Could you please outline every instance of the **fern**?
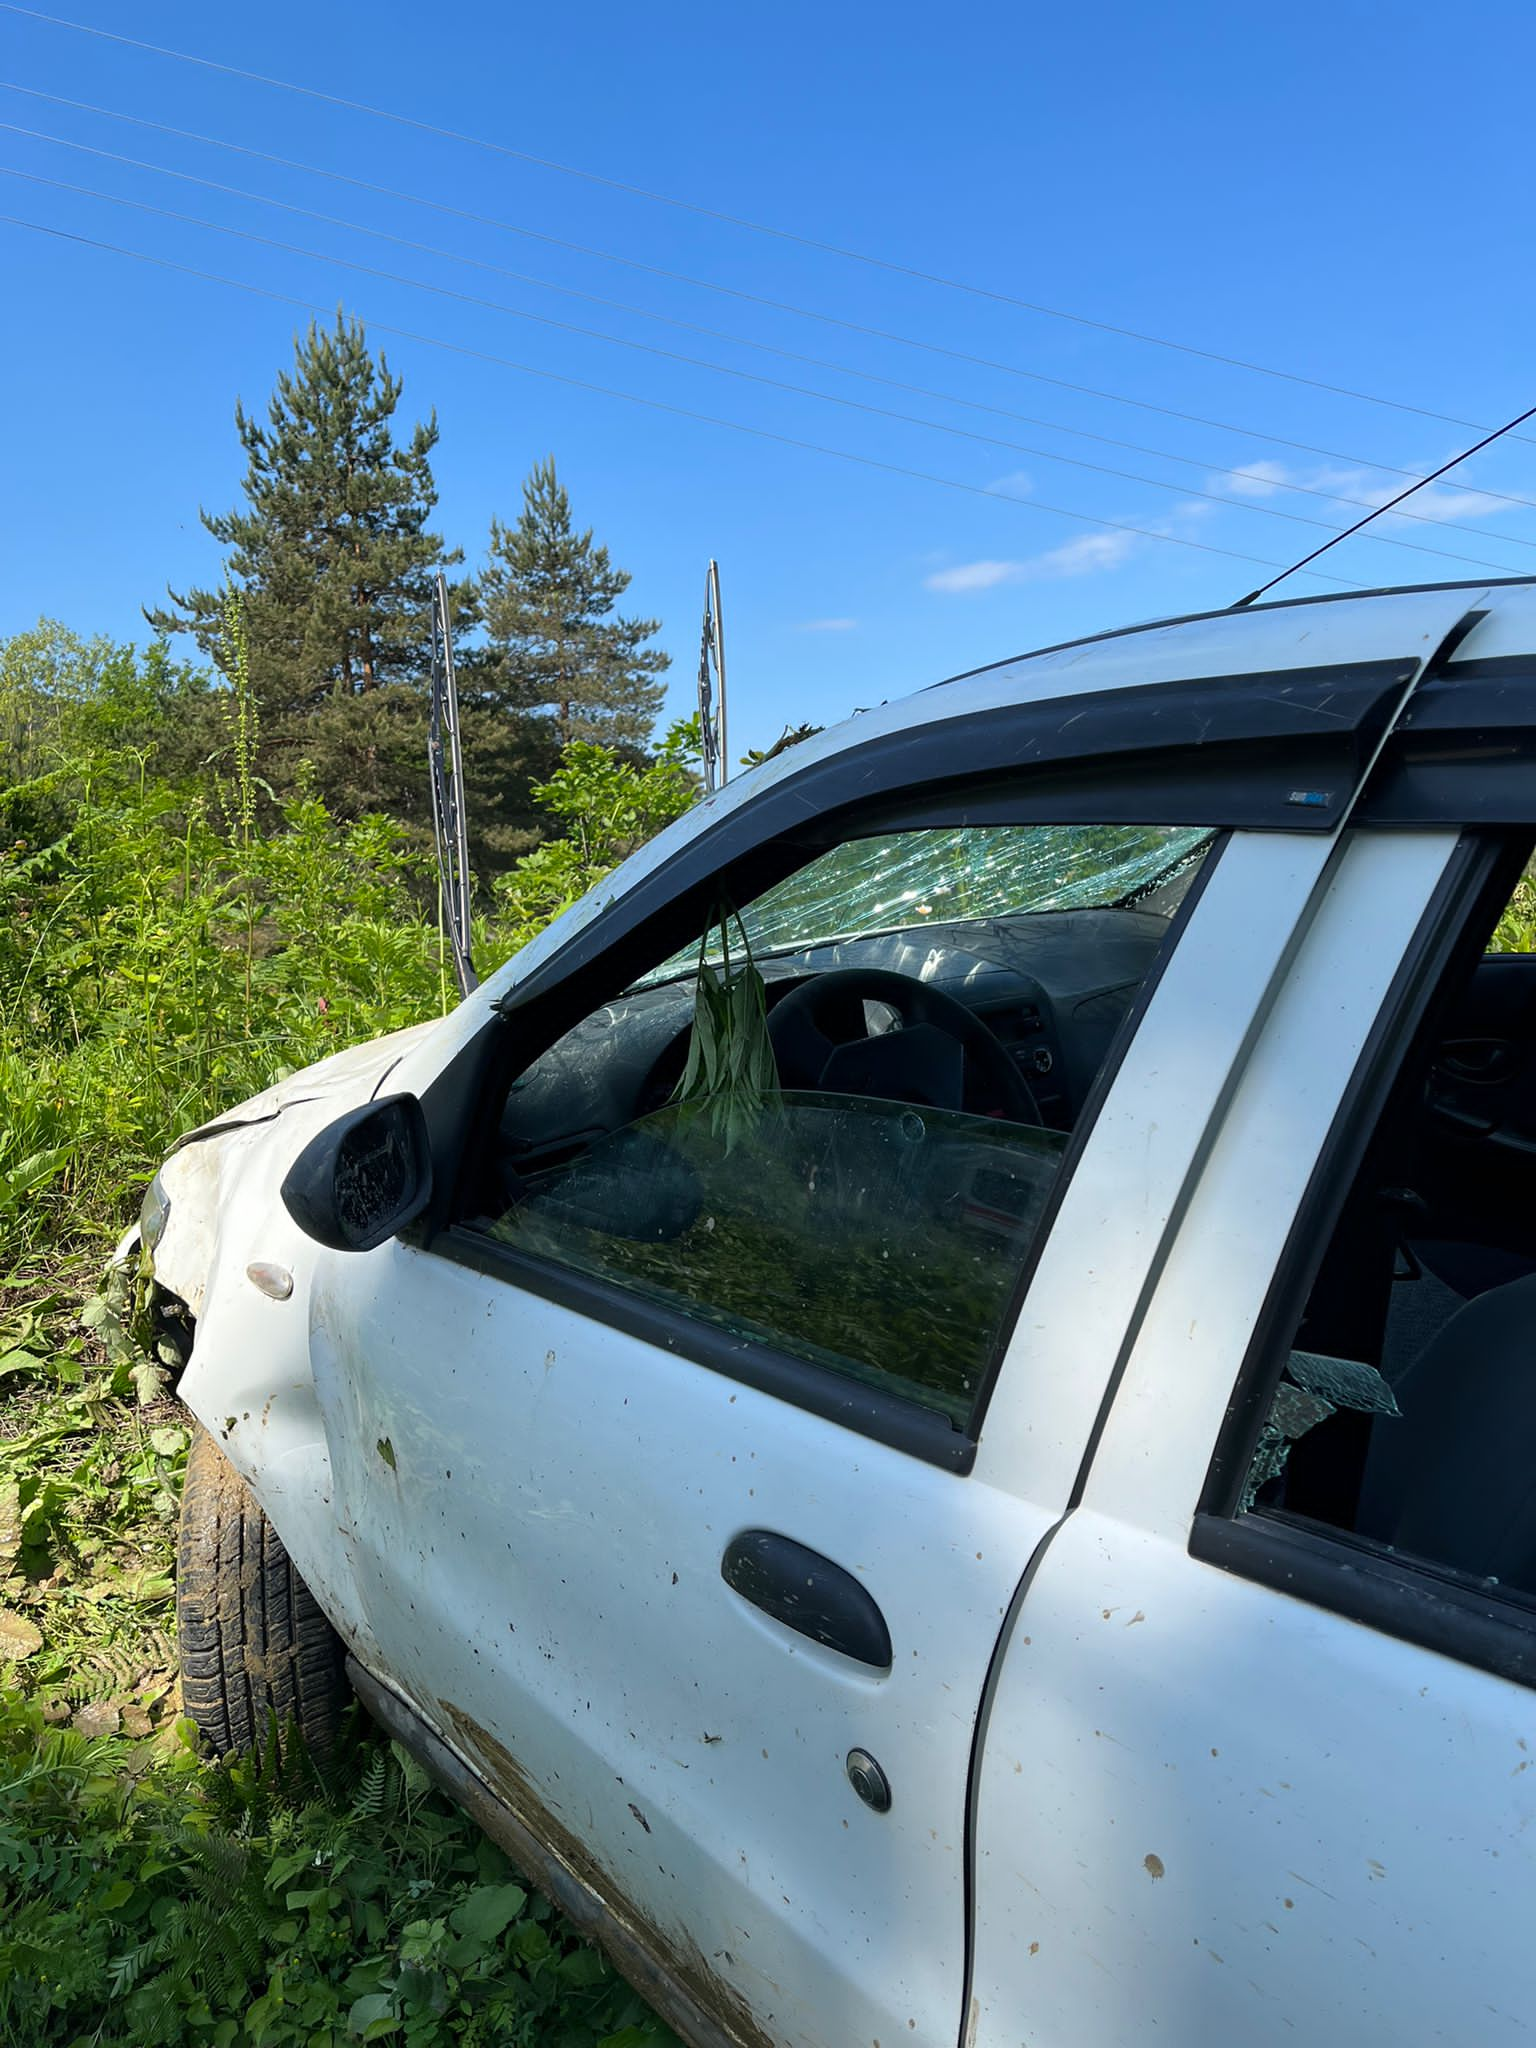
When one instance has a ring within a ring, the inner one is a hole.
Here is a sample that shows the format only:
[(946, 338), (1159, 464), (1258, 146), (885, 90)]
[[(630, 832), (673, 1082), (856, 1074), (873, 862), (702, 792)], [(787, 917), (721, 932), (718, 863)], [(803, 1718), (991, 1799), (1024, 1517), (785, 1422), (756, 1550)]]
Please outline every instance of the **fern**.
[(267, 1915), (261, 1876), (246, 1845), (235, 1839), (182, 1828), (175, 1838), (190, 1895), (172, 1903), (153, 1941), (152, 1959), (180, 1992), (194, 1991), (212, 2002), (227, 2002), (259, 1972), (264, 1955)]
[(110, 1959), (108, 1969), (110, 1989), (114, 1997), (122, 1997), (135, 1987), (156, 1958), (160, 1945), (159, 1936), (151, 1935), (139, 1941)]
[(382, 1746), (375, 1750), (366, 1767), (352, 1802), (351, 1817), (356, 1822), (383, 1821), (390, 1806), (393, 1791), (392, 1758), (389, 1751)]
[(126, 2008), (132, 2029), (132, 2039), (143, 2048), (170, 2048), (181, 2034), (181, 2015), (184, 2005), (184, 1987), (173, 1972), (166, 1972), (139, 1987), (126, 2001)]

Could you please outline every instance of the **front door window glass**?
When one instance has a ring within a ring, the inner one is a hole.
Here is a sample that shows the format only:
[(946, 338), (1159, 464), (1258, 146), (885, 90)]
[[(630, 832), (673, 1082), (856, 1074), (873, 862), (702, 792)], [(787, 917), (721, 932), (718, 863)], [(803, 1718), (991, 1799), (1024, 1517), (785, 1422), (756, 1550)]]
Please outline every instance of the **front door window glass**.
[(511, 1084), (501, 1116), (494, 1171), (471, 1228), (521, 1258), (582, 1275), (716, 1332), (885, 1389), (963, 1424), (1007, 1332), (1019, 1282), (1083, 1102), (1212, 840), (1207, 829), (1019, 825), (920, 829), (840, 844), (717, 923), (576, 1026)]

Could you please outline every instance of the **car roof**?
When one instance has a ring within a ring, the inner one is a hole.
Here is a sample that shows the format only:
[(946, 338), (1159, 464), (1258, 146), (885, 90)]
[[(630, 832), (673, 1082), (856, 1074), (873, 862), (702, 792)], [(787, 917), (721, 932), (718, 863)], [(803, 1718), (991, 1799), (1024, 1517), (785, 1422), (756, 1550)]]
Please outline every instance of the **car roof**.
[[(467, 1036), (476, 1014), (529, 997), (609, 944), (615, 925), (586, 937), (603, 913), (627, 899), (625, 922), (638, 924), (684, 880), (718, 874), (741, 840), (809, 826), (826, 813), (957, 773), (1011, 772), (1010, 763), (1100, 759), (1148, 744), (1196, 764), (1210, 742), (1278, 740), (1340, 748), (1338, 771), (1316, 781), (1344, 802), (1357, 783), (1361, 734), (1380, 734), (1421, 664), (1456, 649), (1446, 681), (1487, 660), (1536, 672), (1536, 577), (1427, 585), (1291, 600), (1148, 622), (1018, 656), (885, 701), (802, 740), (710, 792), (532, 940), (463, 1006), (454, 1030)], [(1283, 829), (1327, 830), (1337, 807), (1287, 812)], [(1292, 787), (1276, 765), (1275, 802)], [(760, 822), (747, 829), (740, 815), (751, 806)]]
[(1156, 620), (1041, 648), (879, 700), (719, 787), (691, 812), (687, 832), (814, 764), (902, 733), (912, 738), (948, 720), (995, 712), (1001, 707), (1114, 697), (1167, 684), (1207, 685), (1205, 738), (1221, 738), (1224, 726), (1246, 724), (1245, 704), (1288, 688), (1298, 672), (1360, 671), (1368, 665), (1400, 668), (1406, 680), (1419, 663), (1436, 655), (1470, 616), (1478, 622), (1457, 649), (1457, 656), (1518, 653), (1536, 657), (1536, 577), (1398, 587), (1282, 601)]
[[(1117, 671), (1122, 664), (1113, 657), (1123, 651), (1132, 662), (1145, 658), (1146, 648), (1121, 650), (1113, 644), (1131, 641), (1170, 644), (1201, 665), (1183, 670), (1186, 676), (1216, 673), (1204, 664), (1220, 648), (1224, 665), (1220, 672), (1236, 679), (1299, 665), (1313, 666), (1357, 659), (1393, 658), (1438, 629), (1449, 607), (1460, 616), (1476, 609), (1509, 626), (1530, 628), (1523, 651), (1536, 653), (1536, 577), (1463, 580), (1319, 594), (1152, 619), (1056, 643), (959, 673), (927, 688), (939, 689), (1014, 672), (1021, 682), (1040, 682), (1072, 665), (1057, 658), (1104, 650)], [(1135, 680), (1128, 674), (1103, 687), (1123, 687)]]

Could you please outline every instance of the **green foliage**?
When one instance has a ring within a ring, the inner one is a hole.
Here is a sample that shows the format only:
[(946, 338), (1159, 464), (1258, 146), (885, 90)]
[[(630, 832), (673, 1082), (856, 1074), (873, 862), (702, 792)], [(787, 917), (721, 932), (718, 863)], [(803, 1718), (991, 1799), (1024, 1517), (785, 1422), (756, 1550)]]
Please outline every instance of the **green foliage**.
[[(104, 1359), (94, 1335), (64, 1333), (60, 1297), (11, 1308), (0, 1328), (0, 2043), (6, 2048), (349, 2048), (354, 2041), (388, 2039), (415, 2047), (663, 2048), (672, 2038), (543, 1901), (529, 1895), (493, 1844), (429, 1786), (414, 1762), (361, 1730), (325, 1780), (291, 1740), (256, 1764), (210, 1765), (197, 1757), (190, 1724), (175, 1719), (171, 1603), (176, 1494), (189, 1432), (172, 1402), (135, 1403), (127, 1345)], [(85, 1313), (99, 1335), (114, 1327), (97, 1301)]]
[[(259, 772), (275, 788), (291, 787), (304, 762), (329, 813), (348, 822), (379, 811), (393, 818), (416, 849), (430, 844), (430, 809), (425, 772), (433, 572), (463, 559), (430, 526), (437, 500), (431, 460), (439, 436), (435, 417), (398, 432), (402, 382), (369, 347), (363, 325), (339, 310), (335, 324), (296, 335), (293, 367), (279, 375), (262, 419), (236, 403), (235, 426), (246, 460), (241, 506), (201, 521), (224, 551), (224, 578), (242, 594), (249, 699), (260, 715)], [(509, 527), (494, 520), (483, 583), (467, 577), (449, 585), (449, 609), (459, 636), (487, 622), (485, 644), (458, 650), (471, 864), (487, 880), (533, 848), (542, 834), (532, 784), (554, 773), (562, 747), (575, 738), (614, 747), (638, 763), (661, 705), (667, 654), (649, 644), (658, 624), (614, 610), (630, 581), (590, 532), (577, 532), (552, 460), (537, 465), (525, 484), (522, 516)], [(145, 614), (158, 633), (189, 632), (204, 654), (227, 669), (224, 586), (175, 591)], [(205, 702), (161, 739), (162, 767), (190, 773), (226, 740)], [(9, 737), (0, 680), (0, 765)]]
[[(236, 405), (236, 427), (247, 458), (243, 508), (202, 522), (225, 550), (225, 578), (240, 590), (244, 621), (247, 696), (261, 723), (256, 762), (267, 784), (289, 788), (306, 762), (313, 788), (335, 818), (351, 821), (379, 811), (391, 816), (417, 850), (430, 844), (430, 810), (425, 772), (431, 599), (435, 568), (461, 560), (428, 525), (437, 499), (431, 464), (438, 428), (432, 418), (397, 439), (395, 421), (403, 384), (369, 348), (362, 325), (339, 314), (334, 328), (311, 327), (296, 340), (294, 368), (279, 377), (263, 423)], [(537, 833), (529, 783), (547, 765), (551, 747), (523, 719), (490, 734), (496, 771), (489, 789), (479, 762), (469, 810), (477, 841), (489, 829), (522, 852)], [(230, 676), (226, 587), (192, 589), (147, 614), (158, 631), (185, 631)], [(450, 605), (462, 626), (475, 620), (474, 587), (463, 581), (451, 586)], [(213, 733), (205, 753), (229, 736)]]
[[(0, 1441), (0, 1666), (7, 1676), (0, 1688), (35, 1695), (59, 1718), (81, 1709), (105, 1727), (148, 1733), (171, 1694), (174, 1661), (170, 1642), (173, 1538), (180, 1478), (189, 1439), (184, 1413), (163, 1398), (126, 1352), (106, 1363), (83, 1335), (56, 1336), (57, 1312), (35, 1304), (0, 1330), (0, 1397), (8, 1431)], [(141, 1388), (153, 1396), (146, 1406), (136, 1397)]]
[(289, 1764), (282, 1781), (248, 1763), (210, 1769), (181, 1741), (143, 1743), (49, 1726), (40, 1710), (13, 1696), (0, 1699), (0, 2042), (50, 2048), (334, 2048), (386, 2038), (412, 2048), (662, 2048), (674, 2038), (545, 1903), (519, 1885), (501, 1853), (434, 1791), (403, 1751), (363, 1742), (328, 1784)]
[(201, 760), (217, 741), (205, 674), (171, 660), (165, 642), (156, 640), (144, 653), (100, 636), (86, 639), (58, 622), (47, 620), (0, 643), (0, 845), (35, 854), (65, 836), (70, 820), (67, 767), (83, 758), (111, 754), (120, 776), (176, 774)]
[[(130, 658), (48, 631), (0, 646), (1, 707), (30, 774), (0, 795), (0, 1274), (42, 1250), (113, 1232), (129, 1220), (144, 1184), (176, 1136), (293, 1071), (355, 1042), (432, 1017), (447, 1000), (440, 940), (424, 909), (433, 901), (430, 860), (394, 821), (377, 813), (338, 819), (304, 764), (279, 796), (261, 777), (261, 711), (251, 682), (243, 609), (226, 614), (219, 651), (228, 682), (211, 700), (224, 732), (199, 787), (156, 780), (145, 766), (175, 708), (144, 709), (159, 684)], [(587, 742), (572, 748), (538, 794), (561, 834), (501, 879), (476, 939), (482, 964), (505, 958), (694, 799), (691, 727), (678, 727), (653, 762), (638, 764)], [(127, 704), (141, 724), (145, 753), (91, 745)]]
[[(426, 863), (393, 818), (336, 815), (309, 768), (271, 787), (249, 608), (226, 608), (216, 628), (223, 685), (48, 624), (0, 645), (0, 743), (11, 778), (0, 792), (0, 2048), (339, 2048), (381, 2039), (425, 2048), (640, 2048), (672, 2038), (543, 1901), (528, 1896), (496, 1849), (389, 1748), (365, 1740), (325, 1786), (296, 1754), (264, 1773), (199, 1760), (175, 1720), (172, 1568), (186, 1414), (164, 1395), (179, 1339), (123, 1273), (78, 1309), (86, 1261), (122, 1228), (173, 1138), (295, 1068), (439, 1010), (447, 995)], [(649, 764), (589, 744), (571, 752), (541, 787), (564, 852), (504, 879), (481, 937), (486, 955), (508, 952), (693, 798), (686, 730)]]
[[(740, 1140), (753, 1136), (763, 1111), (778, 1101), (779, 1075), (768, 1028), (765, 984), (752, 958), (744, 926), (735, 910), (722, 908), (701, 940), (695, 987), (694, 1017), (684, 1071), (672, 1100), (695, 1106), (728, 1155)], [(708, 958), (714, 933), (718, 932), (720, 963), (718, 967)], [(731, 956), (731, 925), (735, 923), (739, 954), (734, 966)]]
[[(387, 816), (402, 829), (402, 843), (424, 853), (431, 847), (431, 809), (426, 772), (428, 717), (427, 697), (415, 683), (386, 683), (365, 694), (329, 697), (306, 713), (269, 727), (262, 770), (277, 787), (291, 786), (307, 762), (312, 785), (334, 817), (351, 820), (373, 813)], [(558, 766), (559, 750), (550, 721), (461, 700), (466, 802), (472, 868), (487, 879), (538, 843), (549, 827), (533, 796), (533, 784)]]
[(672, 2039), (543, 1902), (529, 1897), (497, 1850), (398, 1753), (359, 1732), (327, 1783), (292, 1742), (261, 1765), (210, 1766), (196, 1756), (190, 1726), (175, 1719), (171, 1602), (177, 1488), (189, 1438), (183, 1413), (169, 1401), (136, 1402), (127, 1345), (104, 1357), (98, 1339), (115, 1328), (100, 1299), (86, 1305), (87, 1332), (69, 1333), (60, 1295), (1, 1311), (0, 1332), (0, 2041), (7, 2048), (153, 2048), (154, 2043), (269, 2048), (389, 2038), (427, 2048), (542, 2042), (631, 2048)]
[(1489, 950), (1496, 953), (1527, 953), (1536, 951), (1536, 874), (1529, 869), (1516, 884), (1509, 903), (1502, 914), (1489, 945)]
[(658, 621), (617, 615), (613, 608), (630, 584), (630, 574), (613, 566), (606, 547), (594, 544), (592, 529), (576, 532), (567, 495), (551, 458), (536, 465), (523, 485), (524, 505), (518, 521), (510, 527), (493, 520), (488, 562), (479, 589), (489, 641), (487, 653), (466, 667), (465, 678), (481, 700), (505, 709), (540, 712), (553, 719), (560, 744), (586, 740), (633, 749), (648, 745), (664, 690), (656, 679), (670, 663), (666, 653), (644, 645), (658, 629)]
[(49, 848), (0, 854), (0, 1268), (90, 1218), (101, 1228), (126, 1219), (128, 1189), (144, 1180), (179, 1133), (331, 1050), (433, 1014), (440, 992), (436, 937), (415, 909), (421, 859), (403, 849), (397, 827), (378, 817), (341, 825), (303, 788), (281, 807), (276, 831), (255, 833), (240, 775), (209, 797), (184, 798), (160, 785), (127, 789), (90, 761), (56, 781), (71, 803), (71, 825)]
[(700, 789), (694, 765), (699, 753), (698, 719), (673, 724), (653, 761), (640, 765), (619, 756), (613, 749), (578, 739), (566, 748), (556, 773), (534, 789), (540, 804), (564, 827), (561, 837), (546, 841), (493, 883), (497, 927), (491, 946), (514, 950), (607, 877), (625, 857), (689, 810)]
[(786, 726), (778, 738), (765, 749), (751, 749), (741, 757), (740, 766), (750, 768), (776, 758), (794, 746), (820, 733), (824, 728), (818, 725), (803, 722)]

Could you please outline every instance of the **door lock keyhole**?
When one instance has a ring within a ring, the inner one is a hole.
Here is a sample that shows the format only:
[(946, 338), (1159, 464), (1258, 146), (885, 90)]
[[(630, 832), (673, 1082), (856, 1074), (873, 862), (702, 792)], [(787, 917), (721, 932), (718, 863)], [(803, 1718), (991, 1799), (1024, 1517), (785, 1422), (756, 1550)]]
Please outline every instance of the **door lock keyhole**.
[(848, 1754), (846, 1761), (847, 1776), (859, 1798), (875, 1812), (882, 1813), (889, 1811), (892, 1801), (891, 1788), (883, 1770), (874, 1757), (863, 1748), (854, 1748)]

